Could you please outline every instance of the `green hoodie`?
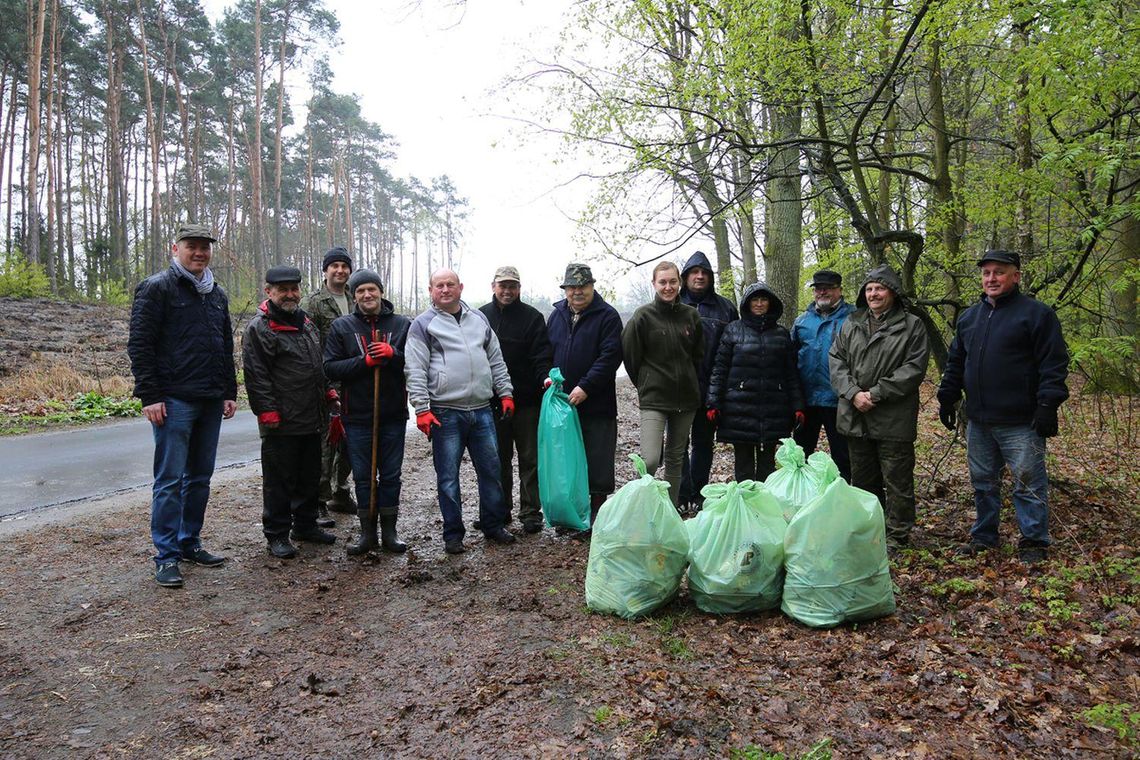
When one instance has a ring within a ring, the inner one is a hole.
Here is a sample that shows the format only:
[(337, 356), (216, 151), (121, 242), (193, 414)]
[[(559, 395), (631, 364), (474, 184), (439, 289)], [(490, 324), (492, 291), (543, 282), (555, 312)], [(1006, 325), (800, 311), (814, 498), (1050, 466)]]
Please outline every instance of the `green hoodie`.
[(702, 404), (698, 382), (698, 375), (704, 352), (703, 329), (698, 310), (681, 302), (666, 303), (655, 297), (653, 302), (639, 307), (624, 328), (622, 334), (622, 347), (625, 365), (630, 378), (637, 389), (640, 408), (673, 411), (697, 410)]

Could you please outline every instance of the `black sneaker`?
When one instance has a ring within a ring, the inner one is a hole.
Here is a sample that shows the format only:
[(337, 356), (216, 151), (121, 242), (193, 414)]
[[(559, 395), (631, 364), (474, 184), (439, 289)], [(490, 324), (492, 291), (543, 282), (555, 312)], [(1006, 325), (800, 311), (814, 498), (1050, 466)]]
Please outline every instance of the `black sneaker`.
[(296, 549), (287, 538), (281, 537), (276, 538), (270, 538), (268, 544), (268, 552), (273, 556), (280, 559), (290, 559), (296, 556)]
[(535, 534), (541, 532), (544, 526), (542, 519), (529, 519), (522, 522), (523, 529), (526, 534)]
[(219, 566), (225, 562), (226, 558), (222, 556), (213, 554), (200, 547), (193, 550), (184, 550), (182, 553), (182, 560), (190, 562), (196, 565), (208, 567), (215, 567)]
[(320, 528), (333, 528), (336, 524), (335, 520), (330, 516), (327, 507), (322, 505), (318, 509), (318, 516), (316, 520), (316, 525)]
[(155, 573), (155, 580), (158, 585), (169, 588), (179, 588), (183, 586), (183, 577), (180, 571), (180, 567), (178, 561), (169, 561), (157, 565)]
[(969, 557), (974, 557), (996, 548), (978, 541), (971, 541), (959, 547), (954, 552), (956, 556)]
[(516, 537), (504, 528), (500, 528), (485, 534), (486, 539), (492, 542), (500, 544), (510, 544), (516, 541)]
[(465, 552), (466, 550), (461, 539), (454, 539), (445, 542), (445, 552), (449, 554), (460, 554)]
[(1021, 562), (1027, 565), (1036, 565), (1047, 561), (1047, 551), (1044, 547), (1032, 546), (1028, 546), (1019, 548), (1019, 558)]
[(314, 527), (301, 530), (295, 529), (290, 533), (293, 540), (324, 544), (331, 544), (335, 543), (336, 539), (335, 535), (322, 530), (315, 526)]

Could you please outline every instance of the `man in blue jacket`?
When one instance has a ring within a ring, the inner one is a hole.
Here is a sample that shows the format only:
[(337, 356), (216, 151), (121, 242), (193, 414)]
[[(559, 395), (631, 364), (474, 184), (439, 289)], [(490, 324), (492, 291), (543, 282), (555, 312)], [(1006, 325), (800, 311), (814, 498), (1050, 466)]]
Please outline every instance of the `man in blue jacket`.
[[(730, 300), (718, 294), (713, 286), (714, 274), (707, 256), (702, 251), (696, 251), (688, 260), (680, 273), (683, 283), (680, 295), (681, 302), (697, 309), (701, 320), (704, 339), (704, 356), (698, 372), (700, 399), (707, 399), (709, 383), (718, 346), (725, 327), (739, 317), (736, 307)], [(707, 420), (704, 408), (694, 415), (690, 436), (691, 453), (683, 462), (679, 499), (680, 504), (701, 505), (703, 501), (700, 491), (708, 482), (712, 463), (715, 426)]]
[(181, 560), (208, 567), (221, 565), (226, 558), (205, 551), (200, 540), (222, 420), (232, 418), (236, 411), (237, 382), (233, 353), (233, 337), (226, 293), (215, 283), (210, 264), (215, 236), (205, 225), (185, 224), (176, 230), (170, 268), (145, 279), (135, 290), (127, 349), (135, 381), (134, 394), (141, 400), (143, 415), (152, 424), (155, 446), (151, 533), (155, 548), (156, 582), (163, 587), (182, 587)]
[(615, 489), (615, 466), (617, 427), (616, 374), (623, 358), (621, 341), (622, 323), (617, 311), (596, 292), (591, 268), (585, 264), (573, 263), (567, 266), (562, 287), (566, 297), (555, 304), (547, 323), (550, 342), (554, 350), (553, 366), (561, 369), (566, 387), (570, 388), (569, 403), (577, 408), (582, 431), (587, 466), (591, 507), (591, 525), (598, 508)]
[(850, 482), (851, 474), (847, 440), (838, 430), (836, 425), (838, 397), (831, 383), (828, 356), (831, 346), (843, 323), (854, 308), (844, 300), (842, 293), (842, 275), (830, 270), (819, 270), (814, 276), (810, 285), (813, 291), (813, 301), (795, 321), (791, 333), (792, 340), (797, 349), (798, 367), (806, 403), (805, 423), (794, 431), (794, 438), (808, 456), (817, 448), (821, 426), (825, 430), (831, 455), (844, 479)]
[(1013, 502), (1021, 534), (1019, 558), (1028, 565), (1045, 561), (1049, 543), (1045, 439), (1058, 434), (1058, 407), (1069, 397), (1066, 384), (1068, 355), (1059, 320), (1051, 308), (1020, 292), (1020, 255), (1010, 251), (990, 250), (978, 261), (984, 294), (959, 317), (938, 394), (940, 421), (952, 431), (957, 423), (955, 406), (965, 391), (963, 412), (967, 420), (967, 457), (975, 496), (976, 518), (969, 543), (959, 549), (962, 554), (974, 555), (999, 545), (1000, 483), (1003, 466), (1008, 464), (1013, 478)]

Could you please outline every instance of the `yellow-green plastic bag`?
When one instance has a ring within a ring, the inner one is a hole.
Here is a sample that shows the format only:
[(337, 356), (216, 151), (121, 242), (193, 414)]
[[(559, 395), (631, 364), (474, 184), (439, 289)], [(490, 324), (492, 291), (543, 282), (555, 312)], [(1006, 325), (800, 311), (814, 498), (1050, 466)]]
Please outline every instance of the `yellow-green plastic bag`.
[(787, 615), (808, 626), (826, 628), (849, 622), (874, 619), (892, 614), (896, 608), (887, 554), (883, 513), (876, 496), (836, 478), (818, 498), (796, 513), (788, 525), (784, 543), (786, 573), (781, 608)]
[(784, 536), (786, 527), (780, 503), (757, 482), (746, 480), (739, 483), (713, 484), (703, 487), (701, 493), (705, 498), (702, 512), (685, 523), (690, 543), (688, 579), (689, 591), (699, 609), (715, 613), (732, 613), (772, 609), (779, 606), (784, 574)]
[(589, 529), (590, 509), (587, 466), (578, 412), (568, 401), (568, 395), (561, 389), (564, 378), (559, 368), (552, 368), (548, 376), (552, 383), (546, 390), (541, 403), (538, 436), (538, 468), (539, 496), (547, 526), (562, 526), (581, 531)]
[(644, 461), (636, 455), (631, 455), (640, 478), (627, 483), (602, 505), (594, 523), (585, 581), (585, 595), (587, 606), (594, 611), (614, 614), (627, 619), (650, 613), (676, 597), (686, 567), (689, 547), (685, 526), (668, 495), (669, 484), (647, 475)]
[(821, 494), (826, 486), (839, 476), (838, 468), (826, 452), (816, 452), (806, 459), (803, 448), (798, 445), (793, 438), (784, 438), (775, 455), (778, 468), (770, 474), (764, 483), (765, 488), (781, 502), (785, 521), (790, 521), (793, 515)]

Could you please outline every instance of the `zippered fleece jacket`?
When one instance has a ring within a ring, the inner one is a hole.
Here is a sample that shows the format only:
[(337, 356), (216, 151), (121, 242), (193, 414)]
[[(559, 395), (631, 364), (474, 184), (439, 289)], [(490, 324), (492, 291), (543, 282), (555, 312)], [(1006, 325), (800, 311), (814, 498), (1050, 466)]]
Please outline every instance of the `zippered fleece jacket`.
[(493, 397), (503, 398), (512, 396), (513, 388), (497, 337), (484, 314), (460, 301), (461, 311), (454, 316), (433, 306), (422, 313), (412, 322), (405, 350), (405, 375), (409, 400), (418, 415), (435, 407), (470, 411), (488, 406)]
[(703, 325), (696, 308), (677, 302), (665, 302), (655, 297), (653, 302), (639, 307), (622, 331), (622, 348), (625, 366), (638, 392), (640, 408), (670, 411), (692, 411), (702, 406), (698, 377), (704, 354)]

